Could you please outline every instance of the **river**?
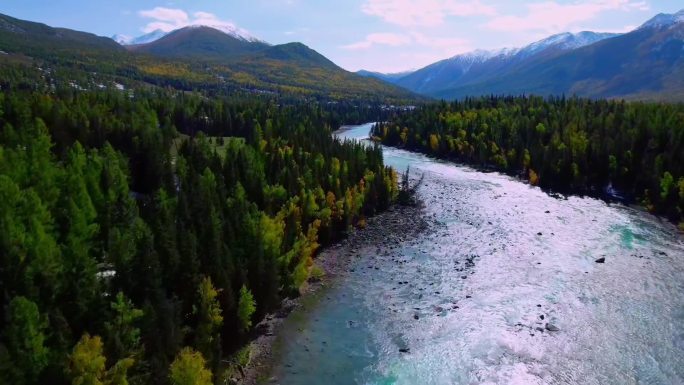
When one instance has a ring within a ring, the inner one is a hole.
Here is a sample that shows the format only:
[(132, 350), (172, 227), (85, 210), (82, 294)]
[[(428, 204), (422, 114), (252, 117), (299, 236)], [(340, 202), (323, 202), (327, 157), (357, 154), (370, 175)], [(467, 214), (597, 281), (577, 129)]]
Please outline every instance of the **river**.
[[(342, 384), (684, 384), (684, 241), (673, 225), (636, 209), (585, 197), (555, 197), (503, 174), (482, 172), (392, 148), (384, 148), (385, 163), (403, 171), (409, 164), (413, 173), (426, 175), (418, 194), (425, 204), (425, 215), (440, 225), (415, 239), (407, 239), (388, 253), (367, 252), (354, 259), (349, 273), (330, 287), (306, 300), (304, 308), (294, 311), (283, 324), (277, 339), (272, 382), (291, 385)], [(366, 139), (371, 125), (361, 125), (342, 132), (340, 137)], [(365, 269), (370, 262), (379, 269)], [(605, 263), (594, 262), (605, 257)]]

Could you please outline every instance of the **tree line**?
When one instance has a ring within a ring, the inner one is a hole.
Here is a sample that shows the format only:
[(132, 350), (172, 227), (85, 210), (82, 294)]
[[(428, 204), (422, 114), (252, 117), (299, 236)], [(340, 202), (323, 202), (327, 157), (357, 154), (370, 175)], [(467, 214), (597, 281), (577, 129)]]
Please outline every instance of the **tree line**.
[(0, 96), (0, 384), (206, 384), (221, 381), (229, 366), (225, 363), (245, 344), (259, 319), (276, 308), (283, 297), (297, 294), (312, 273), (316, 249), (339, 239), (351, 228), (364, 225), (366, 217), (385, 209), (398, 196), (397, 173), (384, 165), (381, 149), (332, 138), (330, 134), (343, 118), (366, 119), (375, 109), (304, 102), (281, 103), (277, 99), (204, 95), (166, 90), (136, 90), (135, 94), (116, 92), (82, 92), (59, 88), (50, 92), (28, 89), (9, 89)]
[(500, 171), (527, 179), (531, 184), (565, 193), (603, 195), (607, 192), (642, 204), (652, 212), (665, 216), (676, 222), (684, 231), (684, 105), (557, 97), (501, 97), (492, 96), (459, 101), (426, 104), (410, 112), (398, 114), (374, 127), (372, 135), (382, 143), (468, 164)]

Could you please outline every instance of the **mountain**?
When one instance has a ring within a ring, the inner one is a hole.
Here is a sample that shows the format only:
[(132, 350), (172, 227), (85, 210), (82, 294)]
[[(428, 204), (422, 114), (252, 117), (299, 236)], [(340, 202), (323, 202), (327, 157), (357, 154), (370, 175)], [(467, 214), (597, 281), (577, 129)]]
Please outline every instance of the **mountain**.
[(444, 98), (459, 98), (472, 95), (495, 94), (532, 94), (547, 95), (574, 94), (587, 97), (662, 100), (684, 100), (684, 14), (681, 10), (678, 14), (656, 16), (636, 30), (626, 34), (606, 39), (575, 49), (548, 55), (537, 56), (489, 77), (483, 77), (432, 92), (433, 96)]
[[(174, 31), (150, 43), (123, 47), (113, 39), (82, 32), (53, 27), (0, 15), (0, 67), (11, 66), (33, 79), (26, 87), (41, 88), (67, 87), (78, 90), (99, 89), (134, 89), (138, 87), (170, 87), (182, 90), (206, 90), (216, 94), (229, 94), (233, 92), (263, 94), (280, 94), (290, 97), (311, 97), (324, 100), (361, 99), (366, 101), (376, 100), (393, 104), (416, 101), (424, 98), (402, 88), (374, 79), (365, 78), (344, 70), (314, 50), (300, 43), (292, 43), (272, 46), (230, 26), (220, 29), (204, 26), (191, 26)], [(8, 79), (0, 79), (0, 88), (7, 84)], [(132, 42), (121, 36), (116, 36), (120, 42)]]
[(414, 71), (407, 71), (396, 73), (386, 73), (388, 74), (383, 73), (364, 70), (360, 70), (355, 73), (364, 77), (370, 77), (379, 79), (393, 84), (400, 79), (412, 73)]
[(605, 39), (617, 36), (617, 34), (588, 32), (575, 33), (565, 33), (554, 35), (521, 48), (507, 48), (493, 51), (479, 50), (463, 54), (435, 63), (399, 79), (393, 83), (417, 92), (429, 95), (441, 94), (446, 90), (459, 87), (475, 82), (485, 81), (512, 71), (527, 62), (533, 61), (540, 57), (547, 57), (592, 44)]
[(549, 95), (574, 94), (587, 97), (668, 100), (684, 100), (684, 10), (672, 14), (661, 14), (657, 15), (632, 32), (625, 34), (586, 32), (557, 34), (523, 47), (491, 51), (479, 50), (460, 55), (435, 63), (397, 79), (382, 79), (430, 97), (450, 99), (491, 94), (530, 94)]
[(111, 36), (111, 39), (121, 45), (129, 45), (133, 38), (127, 35), (120, 34), (116, 34)]
[(203, 24), (199, 25), (192, 25), (188, 28), (198, 28), (205, 27), (215, 29), (220, 31), (226, 34), (239, 40), (256, 43), (265, 43), (264, 41), (257, 38), (248, 33), (247, 31), (235, 26), (231, 24)]
[(519, 58), (526, 58), (550, 50), (566, 51), (584, 47), (609, 38), (615, 37), (621, 35), (616, 33), (601, 33), (586, 31), (576, 33), (571, 33), (567, 32), (554, 35), (531, 44), (519, 50), (514, 50), (513, 54)]
[(128, 47), (131, 51), (169, 58), (225, 59), (262, 50), (270, 46), (256, 38), (247, 37), (227, 31), (205, 26), (189, 26), (171, 32), (156, 40), (146, 44), (132, 45)]
[(263, 41), (249, 34), (248, 32), (233, 25), (225, 24), (214, 25), (212, 24), (200, 24), (196, 25), (192, 25), (177, 29), (171, 32), (167, 32), (157, 29), (138, 37), (134, 38), (127, 35), (117, 34), (110, 38), (122, 45), (138, 45), (152, 43), (164, 37), (169, 34), (184, 28), (201, 28), (205, 27), (220, 31), (231, 37), (248, 42), (263, 43)]
[(138, 37), (130, 39), (126, 45), (134, 45), (145, 44), (153, 42), (158, 40), (163, 37), (169, 33), (158, 29)]
[(290, 43), (272, 46), (258, 39), (226, 29), (220, 30), (205, 26), (191, 26), (174, 31), (154, 42), (141, 45), (127, 47), (133, 53), (142, 53), (167, 59), (173, 59), (185, 62), (189, 60), (195, 64), (204, 63), (209, 66), (209, 70), (221, 79), (238, 82), (250, 88), (271, 89), (286, 89), (292, 92), (325, 94), (330, 93), (350, 95), (367, 98), (373, 95), (392, 94), (408, 99), (417, 97), (408, 91), (375, 79), (366, 78), (344, 70), (321, 54), (301, 43)]
[(657, 15), (642, 25), (639, 29), (651, 28), (655, 28), (670, 27), (678, 23), (684, 22), (684, 9), (674, 14), (666, 14), (662, 13)]
[(250, 58), (251, 61), (269, 61), (267, 60), (286, 62), (299, 65), (303, 67), (317, 67), (331, 69), (342, 69), (331, 61), (316, 51), (301, 43), (287, 43), (285, 44), (273, 46), (261, 51)]
[[(259, 84), (263, 87), (269, 88), (276, 87), (283, 88), (296, 92), (313, 92), (319, 94), (331, 94), (347, 95), (357, 98), (378, 98), (374, 95), (381, 95), (391, 94), (403, 99), (415, 99), (420, 97), (402, 88), (394, 86), (377, 79), (363, 77), (357, 74), (344, 70), (321, 54), (301, 43), (289, 43), (280, 45), (271, 46), (257, 52), (243, 55), (226, 63), (233, 77), (238, 77), (247, 84)], [(221, 67), (218, 63), (216, 69), (220, 71)]]
[(152, 43), (164, 37), (169, 34), (184, 28), (200, 28), (205, 27), (220, 31), (239, 40), (251, 42), (259, 42), (263, 43), (263, 41), (251, 35), (246, 31), (235, 26), (226, 24), (215, 25), (207, 24), (196, 25), (192, 25), (169, 32), (166, 32), (158, 29), (137, 37), (133, 38), (127, 35), (117, 34), (110, 38), (122, 45), (138, 45)]

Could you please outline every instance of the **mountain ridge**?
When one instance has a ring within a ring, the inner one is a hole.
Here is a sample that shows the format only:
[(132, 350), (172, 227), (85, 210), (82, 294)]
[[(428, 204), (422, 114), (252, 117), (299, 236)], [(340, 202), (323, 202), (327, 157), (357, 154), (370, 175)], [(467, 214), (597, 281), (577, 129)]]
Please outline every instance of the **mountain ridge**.
[(511, 70), (517, 65), (527, 60), (531, 60), (538, 55), (549, 55), (581, 47), (608, 38), (618, 36), (614, 34), (584, 31), (575, 34), (571, 33), (564, 33), (553, 35), (519, 48), (506, 48), (495, 50), (477, 50), (458, 55), (432, 64), (394, 81), (394, 83), (408, 89), (424, 94), (431, 95), (445, 88), (454, 87), (470, 83), (494, 73), (499, 73)]
[(400, 78), (389, 78), (374, 74), (378, 78), (430, 97), (451, 99), (490, 94), (536, 94), (545, 95), (576, 94), (580, 96), (642, 99), (653, 99), (674, 98), (684, 101), (684, 67), (684, 39), (684, 9), (674, 14), (660, 14), (653, 17), (634, 30), (624, 34), (602, 33), (588, 31), (556, 34), (523, 47), (489, 51), (476, 50), (436, 62)]
[(489, 94), (529, 94), (548, 95), (572, 94), (595, 98), (615, 98), (661, 100), (684, 100), (684, 34), (684, 23), (680, 23), (668, 28), (652, 28), (638, 29), (629, 33), (601, 41), (591, 45), (548, 57), (537, 57), (512, 71), (498, 76), (436, 92), (433, 97), (455, 99), (467, 96)]

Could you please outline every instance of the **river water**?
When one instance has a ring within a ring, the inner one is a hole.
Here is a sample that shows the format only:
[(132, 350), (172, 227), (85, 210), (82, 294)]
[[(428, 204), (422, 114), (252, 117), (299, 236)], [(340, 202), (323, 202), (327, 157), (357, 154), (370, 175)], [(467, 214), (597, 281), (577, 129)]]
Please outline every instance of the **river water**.
[[(684, 384), (684, 242), (674, 226), (639, 210), (584, 197), (556, 198), (512, 178), (496, 173), (484, 173), (397, 149), (384, 148), (385, 163), (403, 171), (409, 164), (413, 173), (426, 175), (418, 193), (426, 205), (425, 214), (439, 224), (417, 239), (406, 239), (388, 255), (368, 251), (353, 260), (350, 273), (331, 287), (310, 298), (286, 320), (277, 340), (272, 382), (283, 384), (620, 384)], [(371, 126), (362, 124), (338, 135), (348, 138), (366, 138)], [(365, 269), (369, 262), (380, 269)], [(560, 330), (547, 331), (547, 323)], [(605, 257), (604, 265), (594, 262)]]

